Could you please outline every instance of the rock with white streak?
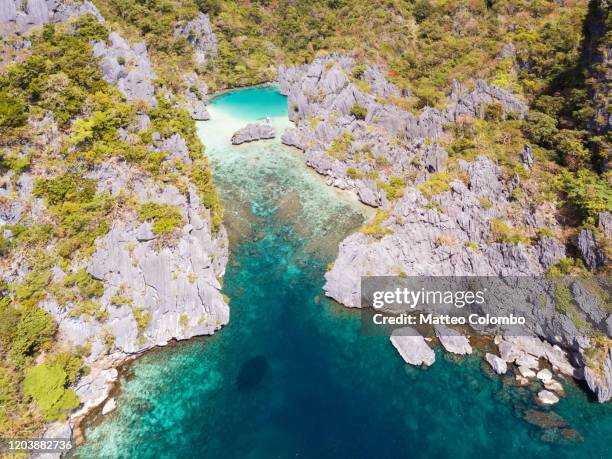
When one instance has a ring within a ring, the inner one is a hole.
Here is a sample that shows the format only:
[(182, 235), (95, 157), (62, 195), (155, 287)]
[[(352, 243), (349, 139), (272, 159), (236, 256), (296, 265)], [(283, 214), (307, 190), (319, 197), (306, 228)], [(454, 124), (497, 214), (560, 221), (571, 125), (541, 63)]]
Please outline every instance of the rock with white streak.
[(104, 405), (102, 409), (102, 415), (106, 415), (110, 413), (116, 409), (117, 408), (117, 404), (115, 399), (111, 397)]

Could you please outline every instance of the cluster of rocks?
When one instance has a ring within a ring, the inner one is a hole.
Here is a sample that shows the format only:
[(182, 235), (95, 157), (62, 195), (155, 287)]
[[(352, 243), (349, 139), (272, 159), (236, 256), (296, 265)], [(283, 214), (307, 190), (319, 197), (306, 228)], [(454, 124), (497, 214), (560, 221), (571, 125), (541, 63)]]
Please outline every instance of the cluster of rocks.
[(234, 133), (231, 138), (232, 144), (237, 145), (244, 143), (265, 139), (271, 139), (276, 136), (276, 132), (273, 126), (270, 125), (268, 121), (264, 123), (250, 123), (245, 126)]
[(39, 26), (51, 22), (64, 22), (71, 18), (87, 14), (93, 14), (101, 22), (104, 20), (94, 4), (88, 1), (78, 2), (68, 2), (53, 0), (2, 0), (0, 3), (0, 37), (5, 37), (12, 34), (25, 32), (35, 26)]
[[(542, 276), (551, 265), (566, 257), (565, 246), (555, 237), (536, 235), (538, 228), (547, 227), (558, 230), (551, 207), (543, 201), (519, 205), (512, 196), (521, 181), (518, 175), (509, 176), (490, 158), (479, 157), (472, 161), (456, 160), (451, 176), (447, 169), (448, 155), (437, 141), (448, 125), (470, 118), (482, 118), (488, 105), (497, 104), (506, 116), (522, 118), (529, 108), (516, 96), (479, 80), (471, 91), (454, 82), (446, 109), (426, 107), (416, 115), (384, 101), (400, 92), (393, 84), (386, 81), (381, 71), (370, 66), (356, 66), (350, 57), (328, 54), (300, 67), (279, 67), (280, 92), (288, 96), (289, 116), (297, 125), (283, 133), (282, 142), (303, 149), (305, 162), (326, 178), (329, 185), (352, 190), (364, 204), (384, 209), (378, 238), (357, 232), (340, 243), (339, 254), (331, 270), (326, 273), (325, 294), (349, 307), (361, 307), (361, 277), (406, 274), (413, 276)], [(612, 381), (606, 369), (612, 366), (612, 359), (607, 359), (596, 377), (589, 378), (584, 356), (591, 344), (569, 315), (556, 311), (552, 301), (541, 308), (530, 302), (524, 308), (528, 323), (537, 324), (522, 343), (525, 354), (545, 359), (573, 378), (585, 378), (601, 402), (611, 398)], [(407, 362), (419, 365), (433, 363), (424, 338), (413, 330), (400, 329), (390, 339)], [(607, 330), (606, 320), (612, 320), (604, 308), (586, 297), (582, 302), (573, 287), (578, 317)], [(511, 221), (509, 228), (521, 228), (525, 242), (507, 242), (496, 237), (493, 230), (493, 221)], [(435, 172), (449, 173), (448, 189), (432, 196), (418, 190)], [(449, 352), (468, 353), (469, 342), (446, 331), (435, 331), (440, 341)], [(392, 177), (401, 177), (407, 185), (403, 193), (390, 200), (382, 184), (389, 183)], [(529, 175), (535, 156), (528, 144), (517, 154)], [(486, 358), (497, 371), (504, 373), (512, 360), (490, 354)], [(592, 232), (582, 236), (594, 260), (602, 260), (602, 249), (597, 253)], [(600, 217), (600, 227), (607, 228), (607, 213)], [(550, 298), (553, 292), (544, 292)]]

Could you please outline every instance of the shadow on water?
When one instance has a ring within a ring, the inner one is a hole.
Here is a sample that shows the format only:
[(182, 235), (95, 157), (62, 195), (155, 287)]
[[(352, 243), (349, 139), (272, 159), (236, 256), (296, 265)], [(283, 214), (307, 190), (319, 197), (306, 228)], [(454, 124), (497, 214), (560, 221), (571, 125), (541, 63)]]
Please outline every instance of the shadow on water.
[(254, 388), (261, 383), (266, 373), (268, 366), (267, 359), (263, 356), (260, 355), (249, 359), (242, 363), (236, 381), (237, 390), (242, 391)]

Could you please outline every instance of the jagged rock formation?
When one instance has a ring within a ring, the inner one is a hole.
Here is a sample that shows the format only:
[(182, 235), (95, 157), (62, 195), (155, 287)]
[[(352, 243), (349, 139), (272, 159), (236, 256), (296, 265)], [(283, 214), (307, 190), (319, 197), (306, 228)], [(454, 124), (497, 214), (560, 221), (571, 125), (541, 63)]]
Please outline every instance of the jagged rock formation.
[(185, 37), (194, 50), (194, 56), (195, 62), (199, 65), (204, 66), (217, 55), (217, 41), (212, 29), (208, 14), (200, 13), (197, 17), (183, 25), (177, 26), (174, 31), (174, 36), (181, 36)]
[(210, 116), (206, 107), (208, 100), (208, 86), (194, 73), (189, 73), (184, 76), (184, 82), (187, 89), (183, 92), (183, 104), (186, 109), (194, 120), (199, 121), (209, 120)]
[[(95, 279), (103, 282), (104, 291), (96, 300), (105, 317), (99, 320), (88, 314), (75, 314), (71, 304), (48, 299), (38, 305), (53, 315), (58, 325), (57, 341), (90, 349), (85, 360), (91, 371), (73, 386), (81, 404), (66, 423), (53, 424), (45, 433), (46, 438), (70, 437), (72, 428), (86, 414), (104, 402), (117, 378), (116, 366), (143, 351), (169, 342), (213, 333), (229, 321), (229, 308), (220, 290), (228, 253), (227, 235), (223, 227), (216, 230), (212, 228), (210, 211), (202, 204), (195, 186), (188, 180), (184, 190), (157, 180), (135, 165), (110, 156), (89, 170), (87, 178), (96, 180), (97, 192), (116, 197), (129, 195), (137, 203), (152, 202), (169, 205), (180, 213), (182, 223), (170, 234), (156, 234), (151, 222), (140, 219), (136, 211), (122, 210), (109, 224), (109, 231), (95, 241), (95, 251), (89, 260), (80, 260), (71, 270), (83, 268)], [(128, 101), (143, 101), (149, 108), (157, 106), (157, 96), (175, 100), (177, 96), (162, 88), (157, 90), (153, 84), (156, 77), (144, 43), (130, 44), (117, 33), (111, 32), (108, 42), (93, 43), (93, 57), (98, 58), (104, 80), (118, 88)], [(25, 32), (32, 26), (54, 21), (65, 21), (72, 17), (90, 13), (104, 21), (92, 3), (29, 0), (22, 5), (11, 0), (0, 0), (1, 33)], [(0, 225), (17, 223), (25, 216), (35, 221), (45, 215), (45, 200), (33, 196), (35, 174), (47, 176), (49, 171), (23, 172), (16, 181), (8, 174), (0, 178), (0, 195), (12, 197), (0, 207)], [(147, 150), (164, 153), (171, 173), (175, 164), (192, 165), (192, 160), (186, 140), (178, 133), (154, 132)], [(30, 117), (30, 126), (35, 144), (23, 148), (44, 148), (56, 152), (65, 144), (67, 132), (60, 130), (50, 112), (40, 118)], [(207, 88), (193, 75), (185, 75), (185, 81), (194, 88), (184, 99), (193, 95), (191, 115), (198, 120), (207, 117), (205, 106)], [(119, 136), (124, 143), (151, 127), (151, 121), (146, 113), (140, 111), (131, 125), (116, 129)], [(22, 279), (28, 273), (25, 266), (15, 265), (2, 275), (10, 282)], [(67, 273), (57, 266), (53, 268), (53, 282), (61, 283)]]
[(49, 22), (64, 22), (72, 17), (76, 17), (87, 14), (92, 14), (97, 17), (100, 22), (104, 20), (95, 6), (90, 1), (78, 2), (66, 2), (51, 0), (0, 0), (0, 37), (4, 37), (14, 33), (22, 33), (35, 26), (39, 26)]
[[(553, 215), (543, 202), (517, 206), (511, 195), (520, 184), (519, 175), (509, 177), (492, 159), (481, 156), (472, 161), (454, 160), (452, 175), (448, 170), (448, 155), (437, 141), (450, 123), (461, 123), (464, 118), (481, 118), (493, 103), (507, 116), (522, 118), (529, 108), (517, 97), (481, 81), (469, 92), (454, 82), (446, 109), (425, 107), (418, 116), (385, 101), (385, 95), (396, 94), (396, 89), (368, 65), (357, 72), (353, 60), (344, 56), (332, 55), (315, 58), (315, 62), (298, 67), (279, 67), (280, 91), (288, 96), (289, 115), (297, 126), (282, 133), (282, 142), (303, 149), (306, 164), (325, 176), (329, 185), (352, 190), (363, 203), (382, 209), (366, 232), (353, 234), (341, 243), (338, 256), (331, 270), (326, 273), (325, 294), (349, 307), (361, 307), (360, 281), (362, 276), (406, 274), (412, 276), (542, 276), (549, 266), (566, 257), (565, 247), (557, 238), (544, 235), (536, 236), (536, 229), (547, 226), (558, 229)], [(580, 379), (585, 370), (580, 358), (589, 346), (570, 317), (555, 310), (554, 303), (542, 309), (526, 303), (523, 311), (529, 323), (536, 323), (535, 336), (521, 337), (508, 336), (498, 341), (501, 358), (491, 353), (487, 359), (499, 373), (511, 362), (535, 377), (540, 358), (546, 359), (560, 372)], [(604, 329), (606, 316), (587, 299), (577, 303), (579, 314)], [(435, 330), (440, 342), (452, 352), (467, 353), (469, 345), (466, 340), (459, 343), (454, 333)], [(609, 398), (610, 382), (605, 370), (594, 377), (591, 373), (592, 387), (602, 401)], [(517, 155), (529, 175), (535, 160), (531, 146), (525, 145)], [(495, 231), (500, 222), (510, 222), (505, 229), (520, 228), (524, 236), (502, 239)], [(428, 193), (427, 183), (442, 172), (449, 181), (437, 191)], [(378, 74), (368, 93), (361, 90), (367, 74)], [(402, 177), (403, 193), (394, 193), (393, 177)], [(584, 237), (586, 252), (593, 251), (593, 239)], [(402, 339), (393, 335), (392, 340), (400, 352)]]
[[(94, 278), (104, 281), (104, 293), (98, 300), (109, 316), (102, 324), (83, 317), (72, 317), (69, 309), (54, 302), (46, 302), (43, 306), (56, 317), (63, 340), (77, 346), (91, 345), (92, 349), (88, 362), (93, 363), (108, 350), (109, 338), (113, 343), (112, 349), (126, 354), (137, 353), (152, 347), (166, 345), (171, 339), (187, 339), (193, 336), (211, 334), (229, 321), (229, 309), (220, 292), (220, 282), (227, 259), (227, 243), (224, 230), (212, 236), (208, 210), (201, 205), (195, 190), (191, 189), (187, 198), (171, 185), (162, 188), (126, 175), (130, 170), (109, 167), (99, 171), (95, 176), (101, 185), (110, 184), (121, 174), (124, 185), (114, 191), (119, 192), (133, 186), (142, 201), (153, 201), (179, 206), (187, 223), (176, 236), (176, 240), (164, 243), (152, 232), (150, 222), (139, 223), (137, 218), (113, 223), (110, 232), (97, 241), (97, 249), (86, 268)], [(141, 321), (139, 315), (147, 314), (146, 324)], [(61, 280), (61, 271), (55, 275)]]
[[(605, 265), (608, 261), (608, 256), (604, 248), (605, 238), (612, 238), (612, 214), (605, 212), (599, 215), (598, 219), (599, 221), (598, 228), (594, 231), (586, 229), (580, 232), (577, 239), (577, 246), (585, 263), (591, 270), (595, 270)], [(600, 242), (596, 236), (601, 236), (604, 241)]]
[(237, 145), (248, 142), (265, 139), (273, 139), (276, 135), (276, 131), (269, 123), (250, 123), (245, 126), (234, 133), (231, 138), (232, 144)]
[(111, 84), (116, 85), (129, 101), (136, 100), (143, 100), (150, 106), (155, 107), (157, 103), (152, 82), (156, 77), (148, 57), (146, 45), (142, 42), (131, 45), (117, 33), (112, 32), (108, 35), (110, 43), (98, 42), (93, 45), (94, 56), (101, 59), (101, 67), (105, 80)]
[(612, 347), (604, 357), (603, 364), (598, 368), (593, 368), (587, 365), (584, 370), (584, 377), (589, 387), (596, 395), (600, 402), (604, 402), (612, 399)]

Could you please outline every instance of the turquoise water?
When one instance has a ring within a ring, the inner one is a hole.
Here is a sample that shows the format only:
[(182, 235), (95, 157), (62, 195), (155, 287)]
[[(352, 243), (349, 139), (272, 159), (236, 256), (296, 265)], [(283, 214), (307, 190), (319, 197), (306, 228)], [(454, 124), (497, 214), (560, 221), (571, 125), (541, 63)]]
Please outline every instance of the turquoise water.
[(538, 428), (522, 420), (526, 410), (533, 409), (532, 393), (491, 375), (478, 356), (454, 359), (437, 352), (437, 362), (427, 371), (406, 366), (386, 337), (360, 337), (359, 314), (321, 298), (324, 271), (336, 255), (338, 242), (362, 223), (364, 209), (349, 195), (334, 191), (303, 165), (300, 154), (274, 140), (233, 147), (229, 142), (232, 133), (246, 123), (269, 115), (279, 130), (288, 125), (285, 99), (273, 88), (255, 88), (225, 94), (211, 101), (211, 120), (199, 126), (224, 202), (231, 242), (231, 254), (223, 289), (231, 299), (231, 323), (212, 337), (197, 339), (144, 355), (132, 365), (129, 373), (122, 378), (117, 411), (93, 422), (86, 431), (87, 443), (76, 452), (82, 458), (392, 458), (421, 457), (440, 458), (505, 457), (611, 457), (612, 405), (593, 404), (583, 391), (567, 383), (568, 396), (555, 409), (575, 431)]

